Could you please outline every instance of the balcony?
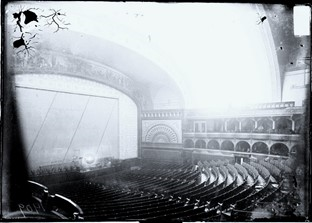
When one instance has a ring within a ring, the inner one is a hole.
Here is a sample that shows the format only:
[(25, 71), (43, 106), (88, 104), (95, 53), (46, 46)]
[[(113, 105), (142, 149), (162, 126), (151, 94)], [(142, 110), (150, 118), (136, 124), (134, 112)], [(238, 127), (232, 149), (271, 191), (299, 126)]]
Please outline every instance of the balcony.
[(184, 138), (200, 138), (205, 139), (203, 138), (216, 139), (244, 139), (265, 140), (270, 140), (289, 141), (298, 141), (302, 138), (300, 134), (281, 134), (261, 133), (257, 133), (251, 132), (253, 133), (232, 132), (186, 132), (182, 134)]

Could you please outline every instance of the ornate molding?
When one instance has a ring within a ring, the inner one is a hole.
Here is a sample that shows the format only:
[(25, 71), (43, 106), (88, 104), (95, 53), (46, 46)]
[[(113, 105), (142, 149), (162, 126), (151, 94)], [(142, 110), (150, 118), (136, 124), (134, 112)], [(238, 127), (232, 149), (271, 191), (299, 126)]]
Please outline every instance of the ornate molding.
[(15, 74), (44, 74), (63, 75), (77, 77), (94, 81), (110, 86), (126, 94), (134, 100), (136, 104), (142, 108), (151, 107), (152, 102), (146, 91), (142, 90), (142, 87), (135, 81), (124, 74), (117, 71), (112, 68), (99, 63), (66, 53), (55, 52), (50, 50), (40, 50), (40, 53), (27, 57), (20, 55), (13, 54), (12, 61), (9, 65), (9, 72)]
[(145, 142), (151, 142), (172, 143), (178, 143), (178, 136), (176, 132), (170, 127), (166, 125), (160, 124), (161, 125), (156, 125), (150, 128), (147, 133), (145, 138)]

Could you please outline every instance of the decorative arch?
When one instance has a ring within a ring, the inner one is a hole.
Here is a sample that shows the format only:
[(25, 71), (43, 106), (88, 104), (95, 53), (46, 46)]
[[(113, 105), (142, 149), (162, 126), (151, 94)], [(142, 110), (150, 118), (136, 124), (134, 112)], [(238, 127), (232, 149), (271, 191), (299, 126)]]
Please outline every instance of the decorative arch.
[(186, 139), (184, 142), (184, 146), (182, 147), (187, 148), (194, 148), (195, 147), (194, 143), (192, 139)]
[(222, 142), (221, 146), (221, 150), (225, 150), (234, 151), (234, 146), (233, 142), (232, 142), (228, 140), (227, 140), (223, 142)]
[(285, 117), (279, 117), (276, 121), (276, 130), (281, 133), (290, 133), (290, 132), (292, 128), (292, 121)]
[(273, 126), (273, 121), (266, 117), (265, 118), (261, 118), (258, 122), (258, 124), (257, 131), (260, 132), (270, 132), (268, 131), (272, 130)]
[(252, 132), (254, 129), (255, 125), (255, 121), (253, 119), (249, 118), (245, 119), (243, 119), (242, 122), (241, 131), (244, 132)]
[(253, 144), (252, 147), (252, 152), (254, 153), (258, 153), (269, 154), (269, 150), (268, 145), (263, 142), (257, 142)]
[(299, 152), (297, 151), (300, 151), (301, 146), (297, 144), (293, 146), (290, 150), (290, 154), (295, 155)]
[(195, 144), (195, 148), (206, 148), (206, 142), (204, 140), (198, 139), (200, 140), (197, 140)]
[(167, 125), (161, 124), (157, 125), (156, 125), (150, 128), (147, 133), (145, 139), (146, 142), (163, 143), (178, 143), (178, 137), (176, 133), (172, 128)]
[(236, 144), (235, 151), (242, 152), (249, 152), (250, 150), (250, 144), (248, 142), (244, 141), (240, 141)]
[(207, 144), (207, 149), (220, 149), (220, 146), (217, 140), (210, 140)]
[(281, 143), (276, 143), (272, 145), (270, 149), (270, 154), (274, 155), (289, 156), (289, 149), (285, 144)]
[(227, 131), (231, 132), (235, 132), (238, 131), (239, 127), (239, 121), (235, 119), (230, 119), (228, 122), (227, 127)]

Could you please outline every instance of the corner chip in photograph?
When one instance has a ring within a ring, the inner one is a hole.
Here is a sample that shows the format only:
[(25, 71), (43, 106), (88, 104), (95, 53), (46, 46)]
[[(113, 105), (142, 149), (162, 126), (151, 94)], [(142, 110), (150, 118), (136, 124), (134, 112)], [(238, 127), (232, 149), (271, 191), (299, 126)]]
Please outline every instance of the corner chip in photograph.
[(294, 22), (294, 35), (297, 36), (309, 36), (310, 34), (311, 13), (311, 9), (310, 6), (307, 6), (302, 5), (298, 6), (294, 6), (293, 10)]

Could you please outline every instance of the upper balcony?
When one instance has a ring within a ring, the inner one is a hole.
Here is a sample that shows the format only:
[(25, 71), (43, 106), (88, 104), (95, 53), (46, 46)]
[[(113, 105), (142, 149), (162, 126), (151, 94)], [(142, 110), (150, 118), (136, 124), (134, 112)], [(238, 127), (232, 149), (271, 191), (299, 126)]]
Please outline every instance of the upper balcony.
[(298, 141), (302, 138), (300, 134), (277, 134), (279, 133), (274, 134), (267, 132), (269, 133), (260, 133), (252, 132), (248, 133), (238, 132), (184, 132), (183, 135), (184, 138), (203, 138), (218, 139), (222, 138), (223, 139), (240, 139), (244, 140), (248, 139), (259, 140), (265, 140), (286, 141)]

